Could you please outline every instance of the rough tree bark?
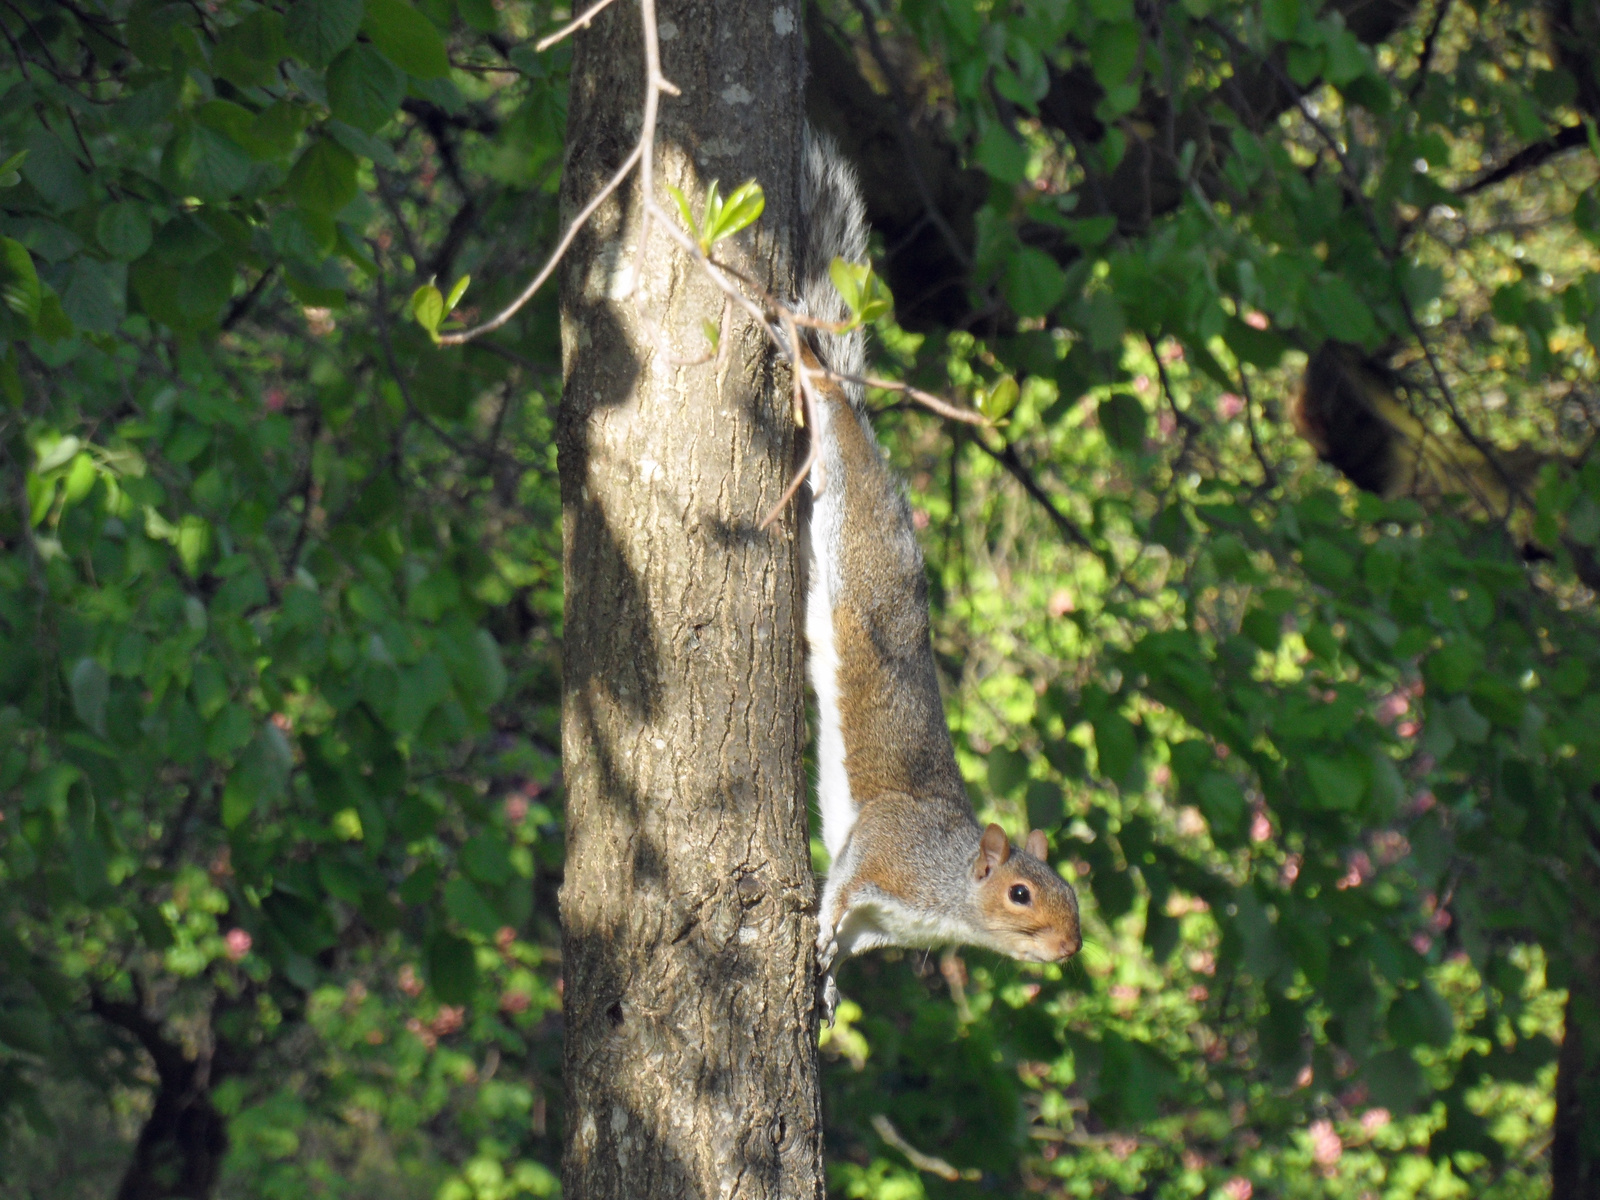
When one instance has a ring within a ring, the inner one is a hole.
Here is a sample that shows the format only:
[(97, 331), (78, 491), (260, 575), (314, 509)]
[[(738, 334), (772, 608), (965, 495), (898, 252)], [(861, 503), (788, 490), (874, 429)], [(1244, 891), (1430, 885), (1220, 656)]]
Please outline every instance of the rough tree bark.
[[(814, 894), (806, 833), (800, 604), (792, 513), (763, 533), (756, 526), (781, 493), (795, 464), (786, 374), (755, 323), (732, 310), (715, 360), (684, 366), (708, 351), (705, 324), (721, 320), (721, 294), (657, 229), (634, 277), (641, 210), (637, 174), (592, 220), (563, 267), (561, 309), (566, 380), (559, 427), (566, 597), (563, 740), (568, 848), (563, 889), (566, 1131), (563, 1189), (568, 1200), (704, 1197), (814, 1197), (822, 1194), (813, 976)], [(803, 57), (800, 15), (794, 0), (660, 0), (663, 72), (683, 94), (662, 99), (655, 200), (675, 212), (665, 185), (679, 186), (698, 212), (707, 182), (761, 181), (768, 199), (760, 225), (717, 247), (717, 256), (780, 295), (790, 289), (798, 195)], [(570, 214), (599, 190), (639, 138), (644, 62), (638, 6), (616, 3), (575, 41), (562, 204)]]

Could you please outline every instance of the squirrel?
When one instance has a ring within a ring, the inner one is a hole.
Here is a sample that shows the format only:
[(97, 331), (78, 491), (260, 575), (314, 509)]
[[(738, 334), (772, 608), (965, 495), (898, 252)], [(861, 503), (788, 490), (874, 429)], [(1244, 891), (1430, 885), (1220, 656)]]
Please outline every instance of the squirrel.
[[(822, 364), (836, 376), (862, 376), (866, 341), (860, 326), (839, 331), (806, 327), (798, 370), (808, 371), (812, 437), (818, 440), (805, 540), (807, 661), (818, 708), (818, 793), (823, 839), (831, 859), (820, 908), (817, 944), (825, 1017), (830, 1023), (837, 998), (835, 971), (846, 956), (879, 947), (982, 946), (1027, 962), (1064, 961), (1082, 947), (1076, 892), (1047, 864), (1048, 838), (1036, 828), (1016, 850), (999, 824), (978, 827), (954, 756), (931, 645), (927, 580), (907, 501), (874, 436), (860, 385), (813, 373)], [(868, 259), (865, 208), (853, 170), (829, 138), (806, 129), (801, 204), (803, 237), (798, 311), (816, 320), (843, 325), (852, 318), (828, 270), (836, 257), (858, 264)]]

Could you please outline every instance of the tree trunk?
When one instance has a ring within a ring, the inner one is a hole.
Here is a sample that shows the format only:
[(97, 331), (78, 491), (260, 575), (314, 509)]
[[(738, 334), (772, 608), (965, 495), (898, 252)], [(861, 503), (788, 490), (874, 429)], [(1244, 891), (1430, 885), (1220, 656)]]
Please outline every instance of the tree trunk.
[[(563, 766), (567, 792), (567, 860), (563, 887), (566, 1141), (562, 1186), (567, 1200), (821, 1196), (820, 1115), (815, 1045), (814, 883), (809, 865), (803, 743), (801, 600), (792, 512), (763, 533), (756, 526), (780, 495), (795, 464), (786, 373), (756, 323), (732, 309), (715, 359), (696, 365), (723, 313), (721, 294), (657, 228), (634, 275), (641, 211), (637, 174), (594, 217), (563, 267), (561, 308), (566, 381), (559, 424), (565, 579)], [(724, 193), (753, 177), (766, 189), (766, 212), (757, 226), (717, 246), (716, 256), (780, 295), (790, 292), (798, 195), (803, 50), (795, 0), (663, 0), (659, 13), (664, 74), (683, 94), (662, 99), (655, 199), (675, 213), (665, 185), (679, 186), (699, 214), (707, 181), (720, 179)], [(574, 213), (626, 158), (639, 134), (645, 68), (637, 6), (617, 3), (576, 38), (562, 207)]]

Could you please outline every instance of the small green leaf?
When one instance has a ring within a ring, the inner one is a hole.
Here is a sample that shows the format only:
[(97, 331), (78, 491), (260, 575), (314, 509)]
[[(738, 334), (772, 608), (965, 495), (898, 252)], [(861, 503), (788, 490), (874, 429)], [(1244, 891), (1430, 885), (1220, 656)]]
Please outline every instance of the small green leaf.
[(425, 950), (427, 978), (435, 994), (442, 1002), (452, 1004), (467, 1004), (474, 998), (477, 982), (476, 963), (472, 945), (463, 939), (441, 931), (428, 940)]
[(1323, 275), (1311, 289), (1307, 298), (1308, 307), (1330, 336), (1340, 341), (1361, 344), (1370, 343), (1377, 335), (1377, 326), (1370, 309), (1354, 287), (1343, 276)]
[(365, 0), (365, 13), (360, 27), (384, 55), (395, 65), (410, 74), (424, 80), (446, 77), (449, 72), (449, 61), (445, 44), (438, 30), (426, 16), (402, 0)]
[(887, 288), (876, 275), (869, 264), (849, 262), (842, 258), (835, 258), (829, 266), (830, 278), (846, 305), (860, 322), (875, 321), (889, 311), (892, 301)]
[(759, 218), (764, 209), (764, 193), (757, 181), (751, 180), (738, 188), (725, 202), (718, 205), (714, 219), (710, 217), (710, 207), (708, 203), (708, 220), (703, 242), (707, 248), (747, 227)]
[(223, 200), (235, 195), (250, 178), (252, 163), (248, 153), (229, 136), (204, 124), (195, 124), (178, 133), (167, 146), (162, 162), (163, 179), (177, 191), (207, 200)]
[(430, 335), (436, 337), (439, 326), (442, 322), (446, 313), (445, 300), (437, 287), (430, 283), (417, 288), (411, 297), (410, 306), (413, 317)]
[(264, 7), (252, 13), (220, 34), (213, 55), (213, 68), (216, 74), (239, 88), (267, 85), (275, 76), (278, 64), (287, 52), (282, 15)]
[(203, 517), (191, 514), (180, 520), (174, 540), (175, 547), (187, 573), (192, 577), (196, 575), (211, 545), (211, 527)]
[(1263, 24), (1269, 36), (1278, 41), (1285, 41), (1294, 36), (1300, 20), (1301, 10), (1300, 0), (1263, 0), (1262, 9)]
[(668, 184), (668, 190), (677, 206), (684, 223), (697, 242), (701, 241), (700, 229), (694, 218), (688, 199), (680, 189), (673, 185)]
[(983, 415), (993, 422), (999, 422), (1007, 416), (1015, 406), (1020, 395), (1020, 390), (1014, 376), (1008, 374), (1002, 377), (991, 387), (985, 390), (981, 396), (978, 406)]
[(323, 69), (354, 40), (362, 22), (364, 0), (296, 0), (289, 13), (285, 28), (285, 39), (290, 49), (314, 68)]
[(461, 848), (461, 863), (469, 876), (476, 881), (491, 887), (500, 887), (510, 880), (514, 871), (503, 836), (492, 833), (480, 833), (469, 839)]
[(332, 214), (344, 208), (357, 194), (357, 159), (348, 150), (327, 138), (318, 138), (312, 142), (301, 155), (290, 172), (287, 186), (291, 194), (302, 207), (317, 212)]
[(1100, 403), (1098, 410), (1098, 418), (1100, 426), (1110, 444), (1117, 449), (1126, 452), (1136, 452), (1142, 449), (1146, 432), (1147, 414), (1142, 404), (1133, 396), (1127, 393), (1115, 393)]
[(1135, 20), (1099, 26), (1092, 35), (1088, 49), (1095, 78), (1105, 89), (1124, 83), (1138, 60), (1141, 43), (1141, 27)]
[(700, 247), (703, 252), (708, 252), (712, 240), (713, 232), (720, 220), (723, 203), (719, 189), (719, 181), (713, 180), (708, 186), (706, 196), (700, 238)]
[(359, 43), (343, 51), (328, 68), (326, 78), (329, 105), (334, 117), (360, 130), (374, 132), (393, 117), (405, 93), (405, 74), (370, 44)]
[(21, 180), (19, 168), (29, 152), (24, 149), (8, 157), (0, 166), (0, 188), (8, 188), (16, 186)]
[(109, 677), (105, 668), (96, 660), (86, 657), (76, 663), (71, 674), (70, 681), (74, 711), (86, 726), (103, 738), (106, 733), (105, 717), (109, 694)]
[(30, 253), (20, 242), (8, 237), (0, 237), (0, 298), (11, 311), (31, 324), (39, 318), (43, 296), (39, 279)]
[(718, 348), (720, 340), (720, 328), (718, 324), (710, 319), (702, 320), (702, 330), (713, 351)]
[(503, 922), (499, 915), (486, 899), (480, 889), (465, 877), (456, 877), (446, 884), (444, 890), (445, 909), (450, 918), (463, 928), (485, 936), (492, 936)]
[(152, 223), (147, 210), (141, 203), (134, 201), (123, 201), (106, 206), (100, 213), (96, 221), (96, 237), (102, 247), (115, 258), (124, 262), (131, 262), (141, 256), (150, 248), (152, 241)]
[(1362, 771), (1354, 761), (1342, 758), (1337, 759), (1311, 754), (1305, 760), (1305, 772), (1310, 783), (1312, 796), (1321, 808), (1348, 811), (1358, 806), (1366, 790), (1366, 782)]
[(444, 306), (446, 313), (453, 312), (462, 297), (470, 284), (471, 275), (463, 275), (452, 287), (445, 299)]
[(1400, 992), (1389, 1010), (1386, 1021), (1387, 1030), (1397, 1046), (1408, 1048), (1420, 1045), (1440, 1047), (1449, 1045), (1454, 1027), (1452, 1015), (1448, 1006), (1430, 984), (1424, 982), (1419, 987)]
[(1011, 255), (1006, 264), (1002, 283), (1005, 297), (1019, 317), (1036, 317), (1046, 315), (1065, 295), (1068, 282), (1066, 274), (1050, 255), (1035, 247), (1024, 246)]
[(1137, 758), (1138, 746), (1135, 731), (1130, 721), (1116, 710), (1108, 710), (1093, 720), (1099, 774), (1108, 781), (1119, 783), (1127, 778)]
[(986, 765), (987, 779), (990, 791), (998, 797), (1008, 796), (1029, 777), (1029, 759), (1019, 750), (1003, 746), (994, 748), (987, 756)]

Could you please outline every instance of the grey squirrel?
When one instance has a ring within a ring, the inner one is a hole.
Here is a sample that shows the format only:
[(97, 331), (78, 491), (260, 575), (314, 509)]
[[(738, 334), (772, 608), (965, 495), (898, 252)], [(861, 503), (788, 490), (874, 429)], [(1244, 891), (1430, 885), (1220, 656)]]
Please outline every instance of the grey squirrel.
[[(832, 860), (819, 913), (818, 951), (828, 1020), (837, 997), (833, 974), (844, 957), (874, 948), (978, 945), (1030, 962), (1061, 961), (1081, 948), (1077, 898), (1072, 888), (1046, 863), (1047, 836), (1035, 829), (1016, 851), (999, 825), (978, 826), (953, 754), (930, 641), (927, 584), (907, 502), (873, 435), (860, 385), (812, 375), (811, 436), (819, 441), (808, 527), (806, 625), (810, 674), (818, 706), (818, 794), (824, 842)], [(853, 171), (830, 140), (807, 129), (803, 165), (800, 311), (819, 320), (843, 324), (851, 315), (829, 277), (832, 260), (867, 261), (865, 209)], [(859, 327), (841, 332), (807, 328), (802, 364), (859, 378), (865, 362), (865, 335)]]

